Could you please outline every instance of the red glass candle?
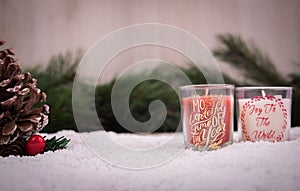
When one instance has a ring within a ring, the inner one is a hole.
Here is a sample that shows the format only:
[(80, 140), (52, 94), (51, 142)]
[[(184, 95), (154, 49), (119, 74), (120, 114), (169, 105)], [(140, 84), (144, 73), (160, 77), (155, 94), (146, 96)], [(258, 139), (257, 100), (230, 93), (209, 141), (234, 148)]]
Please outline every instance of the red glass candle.
[(191, 147), (198, 150), (206, 150), (219, 148), (232, 143), (233, 121), (233, 94), (234, 86), (230, 85), (196, 85), (192, 86), (186, 86), (180, 87), (182, 114), (183, 130), (185, 143), (187, 147)]

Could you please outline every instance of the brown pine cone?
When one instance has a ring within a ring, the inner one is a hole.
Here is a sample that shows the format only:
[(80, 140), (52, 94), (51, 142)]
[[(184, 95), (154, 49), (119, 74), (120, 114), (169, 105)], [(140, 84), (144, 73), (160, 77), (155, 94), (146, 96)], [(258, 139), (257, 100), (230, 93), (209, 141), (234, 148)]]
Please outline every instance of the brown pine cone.
[[(31, 77), (30, 73), (22, 73), (21, 67), (19, 61), (15, 58), (13, 49), (0, 50), (0, 145), (10, 144), (19, 138), (24, 140), (36, 132), (40, 131), (48, 122), (49, 106), (45, 105), (38, 107), (36, 105), (37, 103), (46, 101), (46, 94), (36, 87), (37, 83), (37, 80)], [(0, 39), (0, 45), (4, 45), (5, 41)]]
[(25, 140), (17, 139), (16, 141), (10, 144), (4, 145), (0, 145), (0, 156), (5, 157), (12, 155), (17, 156), (22, 156), (26, 155), (26, 151), (25, 144), (26, 146)]

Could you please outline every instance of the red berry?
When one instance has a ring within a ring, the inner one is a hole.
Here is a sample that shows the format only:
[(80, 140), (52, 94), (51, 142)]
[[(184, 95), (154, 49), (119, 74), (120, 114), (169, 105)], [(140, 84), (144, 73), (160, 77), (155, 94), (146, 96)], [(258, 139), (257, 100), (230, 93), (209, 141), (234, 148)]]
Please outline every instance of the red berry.
[(28, 140), (26, 143), (26, 150), (28, 154), (33, 156), (38, 154), (42, 152), (44, 150), (45, 146), (45, 141), (43, 137), (39, 135), (32, 135)]

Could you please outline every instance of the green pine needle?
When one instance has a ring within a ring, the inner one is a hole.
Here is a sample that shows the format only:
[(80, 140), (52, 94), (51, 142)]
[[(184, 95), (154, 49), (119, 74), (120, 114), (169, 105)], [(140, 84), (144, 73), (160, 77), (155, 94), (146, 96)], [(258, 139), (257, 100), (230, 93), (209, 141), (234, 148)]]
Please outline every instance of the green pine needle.
[(44, 152), (53, 151), (53, 152), (57, 150), (64, 149), (68, 146), (67, 145), (70, 141), (70, 139), (66, 139), (64, 136), (57, 138), (56, 137), (56, 136), (52, 137), (51, 139), (47, 139), (46, 141), (46, 145), (44, 151)]
[(214, 55), (220, 59), (220, 60), (224, 61), (240, 71), (252, 84), (269, 85), (287, 85), (288, 83), (281, 74), (276, 68), (272, 61), (267, 54), (262, 52), (257, 46), (252, 43), (248, 43), (243, 39), (239, 36), (237, 36), (230, 34), (223, 34), (217, 36), (218, 40), (223, 45), (213, 51)]
[[(300, 102), (300, 75), (298, 70), (289, 76), (282, 75), (279, 68), (277, 70), (272, 60), (265, 52), (261, 50), (255, 45), (246, 41), (239, 36), (228, 34), (220, 34), (218, 38), (220, 46), (213, 51), (215, 56), (220, 60), (230, 65), (240, 73), (243, 80), (237, 78), (229, 72), (223, 74), (225, 83), (235, 84), (237, 86), (247, 86), (251, 85), (258, 86), (293, 86), (293, 99), (292, 126), (300, 126), (299, 112)], [(47, 103), (50, 107), (49, 124), (44, 128), (42, 132), (47, 133), (52, 133), (64, 129), (70, 129), (78, 131), (73, 115), (72, 106), (72, 92), (73, 80), (76, 73), (76, 69), (83, 54), (79, 52), (56, 55), (52, 58), (46, 68), (38, 67), (29, 70), (34, 77), (38, 79), (38, 87), (47, 94)], [(175, 91), (167, 85), (162, 82), (155, 80), (148, 80), (135, 87), (131, 94), (129, 107), (134, 118), (139, 121), (144, 122), (150, 119), (149, 104), (154, 100), (160, 99), (167, 106), (167, 117), (165, 122), (156, 132), (161, 132), (176, 131), (181, 117), (179, 99)], [(128, 132), (118, 122), (113, 113), (111, 105), (111, 93), (115, 80), (97, 86), (95, 92), (95, 102), (89, 103), (83, 98), (76, 102), (82, 106), (81, 116), (86, 119), (94, 115), (89, 105), (96, 104), (97, 113), (104, 128), (109, 131), (122, 132)], [(201, 72), (193, 65), (180, 68), (189, 78), (195, 84), (203, 84), (207, 83), (205, 78)], [(99, 130), (99, 126), (79, 119), (78, 121), (84, 123), (85, 128), (80, 131), (92, 131)], [(66, 146), (64, 141), (60, 143), (61, 139), (52, 138), (48, 141), (53, 145), (57, 146), (51, 146), (52, 149), (58, 146), (63, 147)], [(149, 71), (145, 71), (128, 76), (125, 80), (135, 79)], [(163, 75), (169, 76), (166, 70), (159, 67), (153, 72), (163, 72)]]

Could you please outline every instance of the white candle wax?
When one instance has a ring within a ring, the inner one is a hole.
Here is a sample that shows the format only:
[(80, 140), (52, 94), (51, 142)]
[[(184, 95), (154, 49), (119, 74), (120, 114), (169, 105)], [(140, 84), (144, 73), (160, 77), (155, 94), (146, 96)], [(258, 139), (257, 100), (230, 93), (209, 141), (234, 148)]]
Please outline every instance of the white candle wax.
[(271, 96), (269, 97), (259, 97), (251, 99), (238, 99), (239, 109), (239, 113), (238, 128), (240, 136), (242, 140), (255, 141), (263, 140), (268, 141), (285, 141), (289, 139), (290, 122), (291, 108), (291, 99), (281, 99), (281, 96)]

